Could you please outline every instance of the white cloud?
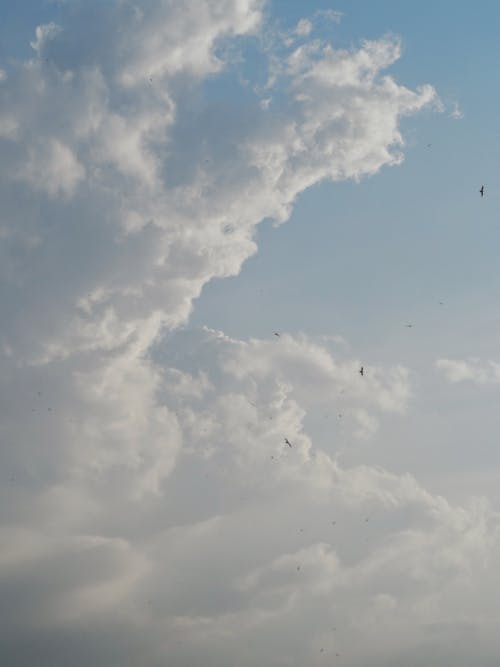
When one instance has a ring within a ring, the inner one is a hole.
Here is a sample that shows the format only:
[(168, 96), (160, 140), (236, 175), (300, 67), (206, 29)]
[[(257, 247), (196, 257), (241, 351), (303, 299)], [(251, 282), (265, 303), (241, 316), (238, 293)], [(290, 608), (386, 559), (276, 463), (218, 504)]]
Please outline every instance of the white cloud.
[(458, 102), (453, 102), (453, 107), (449, 114), (450, 117), (457, 120), (464, 118), (464, 114), (459, 105)]
[(27, 161), (21, 168), (19, 174), (20, 178), (27, 181), (34, 189), (41, 189), (53, 197), (58, 195), (71, 196), (85, 176), (85, 169), (79, 162), (69, 147), (54, 138), (46, 141), (35, 147), (29, 149)]
[(456, 383), (468, 381), (478, 384), (490, 384), (500, 382), (500, 364), (492, 361), (484, 362), (476, 358), (471, 358), (462, 360), (458, 359), (440, 359), (436, 361), (436, 367), (445, 374), (446, 378), (449, 382)]
[(37, 26), (35, 32), (36, 39), (30, 43), (31, 46), (40, 56), (45, 46), (61, 32), (61, 26), (59, 26), (53, 22), (46, 24)]
[(295, 33), (299, 36), (309, 36), (313, 29), (313, 25), (311, 21), (307, 19), (300, 19), (295, 29)]

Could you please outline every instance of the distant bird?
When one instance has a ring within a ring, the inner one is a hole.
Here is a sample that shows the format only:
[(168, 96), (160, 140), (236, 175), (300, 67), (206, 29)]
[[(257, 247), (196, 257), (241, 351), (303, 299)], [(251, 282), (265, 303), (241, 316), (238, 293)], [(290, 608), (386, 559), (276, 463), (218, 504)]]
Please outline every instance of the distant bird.
[(359, 370), (359, 374), (362, 376), (364, 376), (364, 368), (362, 365)]
[(427, 146), (429, 148), (433, 145), (430, 143), (428, 143)]
[(410, 323), (409, 323), (405, 325), (405, 327), (410, 328), (411, 328), (414, 326)]
[(285, 437), (284, 440), (286, 445), (287, 444), (291, 449), (292, 447), (292, 445), (288, 439), (288, 438)]
[(484, 185), (482, 185), (479, 191), (481, 195), (482, 198), (484, 195)]
[(278, 332), (274, 332), (274, 334), (276, 337), (280, 337), (280, 334)]
[(300, 571), (301, 567), (299, 564), (296, 569), (298, 570), (296, 571)]

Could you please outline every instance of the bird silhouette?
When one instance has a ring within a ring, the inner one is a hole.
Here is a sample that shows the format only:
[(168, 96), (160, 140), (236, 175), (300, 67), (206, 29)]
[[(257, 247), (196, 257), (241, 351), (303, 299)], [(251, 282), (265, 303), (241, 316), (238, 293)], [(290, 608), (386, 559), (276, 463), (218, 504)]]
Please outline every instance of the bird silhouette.
[(359, 374), (362, 376), (364, 376), (364, 368), (362, 365), (359, 370)]
[(287, 444), (291, 449), (292, 447), (292, 445), (288, 439), (288, 438), (285, 437), (284, 440), (285, 440), (285, 444)]
[(278, 332), (274, 332), (274, 336), (279, 337), (280, 337), (280, 334)]
[(482, 198), (484, 195), (484, 185), (482, 185), (479, 191), (481, 195)]

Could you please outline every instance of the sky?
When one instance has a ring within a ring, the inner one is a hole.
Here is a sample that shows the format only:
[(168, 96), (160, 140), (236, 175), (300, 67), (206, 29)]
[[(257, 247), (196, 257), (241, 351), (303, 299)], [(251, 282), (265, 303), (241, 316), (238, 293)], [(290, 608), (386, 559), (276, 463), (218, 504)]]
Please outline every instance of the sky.
[(474, 9), (448, 0), (425, 4), (378, 0), (183, 0), (28, 0), (21, 4), (3, 0), (0, 6), (0, 652), (9, 667), (258, 667), (429, 667), (492, 667), (498, 663), (500, 617), (498, 448), (500, 371), (497, 249), (500, 237), (495, 211), (500, 195), (495, 183), (498, 154), (496, 63), (500, 56), (498, 3), (482, 1)]

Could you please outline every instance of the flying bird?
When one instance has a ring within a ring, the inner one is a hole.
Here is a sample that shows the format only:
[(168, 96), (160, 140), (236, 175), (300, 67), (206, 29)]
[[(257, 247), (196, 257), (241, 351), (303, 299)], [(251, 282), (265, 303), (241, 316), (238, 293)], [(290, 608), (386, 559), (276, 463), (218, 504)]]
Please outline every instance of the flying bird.
[(285, 444), (287, 444), (291, 449), (292, 447), (292, 445), (288, 439), (288, 438), (285, 437), (284, 440), (285, 440)]
[(414, 326), (410, 323), (409, 323), (405, 325), (407, 328), (411, 328)]
[(484, 185), (482, 185), (479, 191), (481, 195), (482, 198), (484, 195)]
[(278, 332), (274, 332), (274, 334), (276, 337), (280, 337), (280, 334)]
[(362, 365), (359, 370), (359, 374), (362, 376), (364, 376), (364, 368)]

